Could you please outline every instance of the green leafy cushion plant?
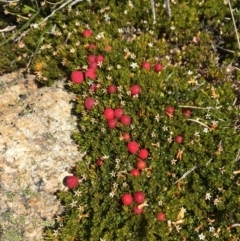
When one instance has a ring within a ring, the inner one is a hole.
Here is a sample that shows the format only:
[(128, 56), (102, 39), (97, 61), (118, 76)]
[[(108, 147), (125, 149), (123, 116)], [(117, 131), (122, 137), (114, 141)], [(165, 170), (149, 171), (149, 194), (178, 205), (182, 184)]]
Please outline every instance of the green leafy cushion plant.
[[(230, 64), (237, 57), (237, 46), (235, 41), (227, 42), (236, 35), (230, 22), (226, 22), (227, 28), (220, 21), (229, 15), (229, 8), (220, 1), (211, 1), (207, 3), (196, 1), (180, 1), (171, 3), (171, 18), (167, 15), (162, 2), (156, 2), (156, 22), (153, 22), (150, 1), (85, 1), (70, 7), (63, 7), (46, 21), (49, 5), (41, 5), (36, 23), (19, 41), (15, 53), (20, 55), (13, 61), (18, 65), (26, 66), (29, 62), (29, 68), (37, 74), (39, 81), (50, 85), (57, 78), (67, 75), (67, 88), (76, 94), (75, 112), (78, 117), (78, 131), (73, 134), (73, 138), (79, 145), (79, 149), (86, 152), (84, 159), (77, 161), (72, 171), (78, 179), (79, 185), (70, 190), (58, 192), (58, 196), (66, 208), (65, 213), (58, 217), (54, 228), (46, 230), (46, 240), (120, 240), (227, 240), (235, 240), (239, 235), (239, 151), (239, 107), (235, 79), (238, 75), (231, 68)], [(218, 53), (217, 49), (221, 41), (233, 52)], [(222, 34), (215, 33), (213, 29), (222, 30)], [(135, 196), (141, 192), (141, 201)], [(58, 5), (54, 5), (50, 10), (55, 11)], [(17, 7), (9, 6), (9, 11)], [(89, 55), (94, 60), (91, 64)]]

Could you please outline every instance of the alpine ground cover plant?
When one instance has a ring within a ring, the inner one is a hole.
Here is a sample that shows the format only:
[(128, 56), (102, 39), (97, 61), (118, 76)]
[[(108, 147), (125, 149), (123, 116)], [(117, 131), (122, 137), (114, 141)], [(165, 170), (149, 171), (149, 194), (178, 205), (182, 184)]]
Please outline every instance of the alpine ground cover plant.
[[(65, 213), (56, 218), (56, 226), (46, 230), (46, 240), (168, 240), (236, 240), (240, 233), (239, 159), (240, 155), (239, 118), (239, 100), (237, 95), (238, 69), (232, 69), (238, 58), (236, 41), (229, 41), (234, 35), (233, 27), (224, 19), (229, 16), (229, 10), (223, 1), (209, 1), (205, 2), (193, 1), (179, 1), (171, 2), (171, 19), (167, 14), (162, 2), (155, 1), (157, 20), (153, 23), (150, 1), (87, 1), (62, 9), (41, 26), (31, 27), (32, 35), (22, 36), (21, 44), (17, 51), (21, 57), (17, 63), (25, 65), (30, 61), (22, 57), (26, 50), (30, 55), (33, 38), (40, 35), (42, 39), (31, 64), (31, 69), (36, 72), (39, 81), (50, 84), (56, 78), (67, 74), (67, 87), (76, 94), (76, 107), (75, 112), (79, 120), (79, 130), (73, 134), (73, 138), (79, 145), (79, 149), (87, 153), (82, 160), (76, 160), (76, 165), (72, 170), (74, 176), (66, 178), (66, 191), (56, 193), (65, 207)], [(220, 43), (232, 52), (217, 52)], [(214, 29), (223, 32), (215, 34)], [(46, 7), (42, 3), (41, 12)]]

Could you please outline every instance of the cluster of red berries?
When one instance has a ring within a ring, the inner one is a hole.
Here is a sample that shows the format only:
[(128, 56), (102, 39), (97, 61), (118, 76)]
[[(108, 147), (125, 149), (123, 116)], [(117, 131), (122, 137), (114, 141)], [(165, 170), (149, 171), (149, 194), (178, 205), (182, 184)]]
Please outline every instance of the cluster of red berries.
[(123, 109), (121, 108), (119, 108), (113, 109), (109, 107), (105, 109), (103, 114), (104, 114), (105, 119), (107, 120), (108, 126), (110, 129), (114, 129), (115, 128), (117, 124), (117, 120), (119, 120), (122, 125), (127, 126), (131, 124), (131, 117), (129, 115), (125, 114), (124, 113)]
[[(155, 63), (153, 67), (154, 71), (157, 73), (161, 72), (163, 68), (161, 64), (159, 63)], [(150, 62), (146, 61), (143, 61), (141, 65), (142, 69), (149, 70), (151, 69), (151, 66)]]

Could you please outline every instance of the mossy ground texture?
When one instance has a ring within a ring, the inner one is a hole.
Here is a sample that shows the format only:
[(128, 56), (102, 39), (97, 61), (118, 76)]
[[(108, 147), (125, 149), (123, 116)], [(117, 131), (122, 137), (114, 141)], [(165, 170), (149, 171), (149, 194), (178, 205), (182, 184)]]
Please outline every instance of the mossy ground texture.
[[(15, 33), (6, 31), (1, 37), (1, 53), (0, 68), (3, 73), (20, 67), (36, 74), (38, 81), (44, 84), (51, 85), (60, 78), (66, 78), (66, 88), (76, 94), (74, 114), (78, 117), (78, 130), (72, 135), (80, 150), (87, 152), (83, 159), (77, 161), (71, 172), (78, 177), (79, 185), (67, 191), (60, 191), (56, 194), (65, 206), (65, 212), (56, 218), (56, 226), (46, 230), (46, 240), (80, 241), (137, 240), (141, 241), (170, 240), (238, 240), (240, 233), (240, 179), (239, 92), (239, 48), (228, 2), (223, 0), (195, 1), (171, 1), (168, 11), (162, 1), (155, 1), (155, 22), (150, 1), (122, 1), (70, 1), (54, 2), (23, 1), (2, 6), (6, 18), (16, 25)], [(120, 109), (132, 119), (130, 125), (124, 125), (116, 118), (116, 127), (109, 129), (109, 123), (103, 114), (106, 108)], [(144, 202), (138, 205), (134, 202), (127, 206), (122, 203), (121, 197), (127, 193), (133, 196), (138, 190), (145, 194)], [(146, 149), (149, 154), (144, 160), (147, 166), (139, 171), (141, 175), (134, 177), (131, 173), (131, 169), (137, 169), (136, 165), (141, 149)], [(89, 55), (102, 56), (93, 75), (86, 75)], [(77, 84), (71, 81), (71, 73), (76, 70), (85, 72), (85, 79)], [(236, 28), (239, 28), (239, 12), (235, 9), (238, 1), (230, 1), (234, 10)], [(129, 143), (135, 141), (138, 145), (138, 150), (134, 153), (128, 152)], [(86, 109), (85, 102), (88, 97), (93, 98), (94, 106), (90, 110)], [(130, 88), (136, 84), (142, 89), (139, 94), (133, 95)], [(143, 207), (143, 212), (137, 216), (133, 211), (135, 205)], [(116, 86), (116, 92), (110, 94), (107, 89), (111, 85)], [(91, 30), (92, 35), (84, 38), (83, 33), (87, 29)], [(150, 62), (150, 69), (142, 68), (142, 62)], [(157, 63), (161, 64), (162, 70), (158, 72), (153, 68)], [(165, 213), (165, 219), (158, 221), (158, 213)], [(184, 137), (182, 142), (175, 140), (176, 136)], [(130, 135), (130, 140), (123, 140), (126, 133)], [(6, 28), (9, 23), (1, 23), (2, 28)], [(173, 107), (175, 111), (170, 113), (168, 107)]]

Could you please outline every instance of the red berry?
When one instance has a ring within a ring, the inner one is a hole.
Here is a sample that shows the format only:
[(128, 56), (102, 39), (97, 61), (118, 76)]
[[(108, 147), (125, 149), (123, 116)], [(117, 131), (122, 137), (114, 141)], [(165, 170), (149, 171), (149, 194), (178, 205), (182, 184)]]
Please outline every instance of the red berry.
[(94, 106), (95, 104), (95, 100), (93, 98), (89, 97), (84, 101), (84, 105), (87, 110), (91, 110)]
[(85, 78), (89, 78), (95, 80), (97, 76), (95, 70), (95, 69), (90, 68), (86, 70), (85, 74)]
[(132, 169), (130, 173), (133, 177), (139, 176), (140, 175), (140, 171), (137, 169)]
[(130, 140), (130, 136), (129, 133), (124, 133), (123, 136), (124, 141), (128, 142)]
[(110, 52), (112, 49), (113, 48), (109, 45), (108, 44), (105, 48), (106, 53), (107, 52)]
[(130, 88), (131, 95), (136, 95), (140, 94), (141, 90), (140, 86), (138, 85), (132, 85)]
[(114, 85), (109, 85), (107, 90), (108, 90), (109, 95), (110, 94), (118, 92), (117, 91), (117, 87)]
[(175, 111), (174, 107), (170, 106), (168, 106), (165, 111), (166, 114), (173, 115), (174, 111)]
[(139, 148), (138, 145), (138, 143), (134, 141), (132, 141), (128, 143), (127, 147), (129, 152), (133, 154), (137, 152)]
[(104, 56), (100, 55), (97, 55), (96, 57), (96, 61), (97, 63), (100, 62), (104, 62)]
[(179, 144), (183, 142), (183, 137), (181, 135), (177, 135), (175, 138), (175, 142)]
[(118, 119), (122, 117), (123, 113), (123, 109), (122, 108), (118, 108), (114, 110), (114, 116)]
[(163, 68), (161, 64), (158, 63), (154, 65), (154, 71), (158, 73), (162, 71)]
[(141, 65), (142, 69), (149, 70), (150, 70), (151, 66), (151, 65), (148, 61), (144, 61), (144, 63), (143, 61)]
[(109, 119), (108, 122), (108, 126), (110, 129), (114, 129), (116, 127), (117, 123), (116, 119)]
[(85, 29), (82, 34), (84, 38), (91, 37), (92, 35), (92, 31), (89, 29)]
[(158, 221), (163, 222), (165, 219), (166, 218), (165, 213), (161, 212), (159, 213), (158, 213), (157, 217)]
[(114, 117), (114, 110), (111, 108), (106, 108), (104, 111), (104, 115), (107, 120), (113, 119)]
[(138, 206), (135, 206), (133, 210), (134, 214), (139, 215), (143, 213), (143, 208), (138, 208)]
[(147, 158), (149, 153), (148, 154), (148, 150), (144, 148), (145, 149), (141, 149), (139, 153), (139, 157), (142, 159), (146, 159)]
[(134, 193), (134, 198), (135, 202), (139, 204), (143, 203), (145, 198), (145, 194), (143, 192), (139, 191)]
[(146, 168), (146, 164), (147, 165), (145, 161), (140, 159), (140, 160), (137, 161), (136, 166), (137, 168), (141, 170)]
[(95, 63), (96, 63), (96, 56), (91, 54), (91, 55), (88, 56), (87, 59), (88, 64)]
[(130, 116), (126, 115), (122, 115), (122, 116), (120, 120), (121, 123), (126, 126), (131, 124), (131, 120)]
[(77, 186), (78, 184), (78, 178), (75, 176), (68, 176), (63, 179), (65, 179), (64, 182), (66, 186), (70, 189), (71, 189)]
[(191, 115), (191, 110), (187, 108), (184, 108), (182, 111), (182, 112), (186, 117), (190, 117)]
[(124, 194), (121, 198), (123, 205), (126, 205), (127, 206), (131, 204), (133, 200), (133, 199), (131, 194), (125, 193), (127, 194)]
[(99, 157), (96, 161), (96, 163), (98, 166), (102, 166), (104, 163), (102, 159), (100, 158)]
[(89, 69), (91, 69), (95, 70), (99, 67), (98, 66), (96, 62), (93, 62), (89, 64)]
[(73, 82), (78, 84), (83, 82), (84, 80), (84, 74), (80, 71), (73, 71), (71, 74), (71, 78), (72, 82)]
[(96, 44), (92, 43), (90, 43), (87, 47), (88, 50), (95, 49), (96, 49)]

